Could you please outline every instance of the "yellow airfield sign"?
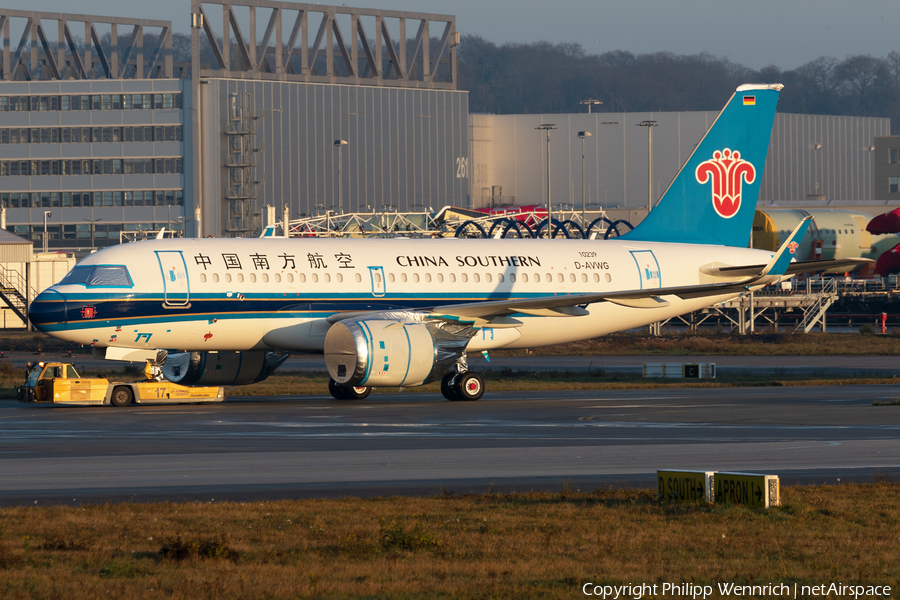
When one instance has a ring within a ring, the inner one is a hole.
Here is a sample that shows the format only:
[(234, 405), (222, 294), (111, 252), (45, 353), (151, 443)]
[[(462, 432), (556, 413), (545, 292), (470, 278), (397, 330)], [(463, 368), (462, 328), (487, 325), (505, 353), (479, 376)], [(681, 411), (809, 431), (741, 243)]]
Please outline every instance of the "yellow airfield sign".
[(758, 508), (767, 508), (771, 506), (780, 506), (780, 484), (778, 476), (746, 473), (717, 472), (714, 476), (714, 502), (718, 504), (735, 504)]
[(712, 483), (714, 472), (694, 471), (659, 470), (657, 474), (658, 488), (658, 500), (663, 501), (688, 502), (711, 502)]

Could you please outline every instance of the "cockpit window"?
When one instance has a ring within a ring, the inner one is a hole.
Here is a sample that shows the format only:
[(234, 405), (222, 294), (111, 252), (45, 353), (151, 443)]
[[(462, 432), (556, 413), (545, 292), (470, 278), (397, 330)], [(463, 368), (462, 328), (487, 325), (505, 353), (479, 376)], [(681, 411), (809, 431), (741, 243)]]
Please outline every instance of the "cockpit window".
[(66, 285), (81, 284), (89, 287), (132, 287), (133, 283), (126, 267), (119, 265), (101, 265), (99, 266), (78, 266), (72, 269), (58, 285)]
[(60, 281), (59, 285), (81, 284), (85, 284), (87, 280), (91, 275), (95, 267), (91, 266), (76, 266)]

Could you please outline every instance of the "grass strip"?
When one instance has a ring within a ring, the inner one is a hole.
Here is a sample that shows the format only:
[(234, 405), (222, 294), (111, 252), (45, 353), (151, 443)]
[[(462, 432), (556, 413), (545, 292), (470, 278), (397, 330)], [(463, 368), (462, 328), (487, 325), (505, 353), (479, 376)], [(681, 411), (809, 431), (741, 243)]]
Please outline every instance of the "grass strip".
[(738, 507), (659, 503), (653, 490), (616, 489), (574, 490), (563, 480), (560, 493), (479, 494), (410, 498), (349, 498), (240, 503), (172, 503), (0, 508), (0, 594), (5, 598), (206, 598), (582, 598), (581, 586), (672, 582), (811, 585), (831, 583), (900, 586), (900, 505), (896, 502), (900, 486), (877, 473), (871, 484), (782, 487), (783, 506), (761, 511)]

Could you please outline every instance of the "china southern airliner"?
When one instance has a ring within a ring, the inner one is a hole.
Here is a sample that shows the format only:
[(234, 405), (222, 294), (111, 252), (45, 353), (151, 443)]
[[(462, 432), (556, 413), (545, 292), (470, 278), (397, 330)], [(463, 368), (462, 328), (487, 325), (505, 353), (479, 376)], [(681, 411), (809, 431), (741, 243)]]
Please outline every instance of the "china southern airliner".
[(37, 328), (59, 338), (94, 346), (96, 355), (119, 360), (158, 360), (167, 379), (189, 385), (245, 384), (265, 379), (291, 353), (323, 353), (332, 395), (339, 399), (364, 398), (373, 386), (416, 386), (438, 380), (448, 400), (478, 400), (484, 392), (483, 377), (467, 368), (467, 352), (543, 346), (591, 338), (644, 325), (703, 308), (778, 281), (787, 274), (815, 270), (807, 264), (789, 262), (809, 223), (804, 220), (777, 252), (747, 249), (750, 231), (781, 85), (744, 85), (738, 88), (648, 217), (634, 231), (613, 240), (455, 239), (328, 239), (275, 237), (247, 239), (161, 239), (113, 246), (86, 257), (62, 281), (38, 295), (28, 316)]

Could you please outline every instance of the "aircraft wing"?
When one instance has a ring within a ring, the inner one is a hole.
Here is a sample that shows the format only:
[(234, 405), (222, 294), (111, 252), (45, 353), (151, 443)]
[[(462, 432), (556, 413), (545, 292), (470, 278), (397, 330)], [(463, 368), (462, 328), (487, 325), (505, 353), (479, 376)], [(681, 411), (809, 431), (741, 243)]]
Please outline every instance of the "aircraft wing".
[(526, 314), (536, 316), (580, 316), (588, 314), (582, 306), (603, 301), (634, 308), (661, 308), (669, 305), (664, 296), (676, 296), (682, 298), (693, 298), (744, 293), (753, 285), (764, 285), (777, 280), (780, 276), (764, 276), (751, 278), (736, 282), (643, 290), (636, 290), (589, 294), (574, 294), (562, 296), (550, 296), (535, 298), (502, 300), (438, 306), (430, 309), (430, 317), (454, 320), (488, 320), (495, 317), (506, 316), (514, 314)]

